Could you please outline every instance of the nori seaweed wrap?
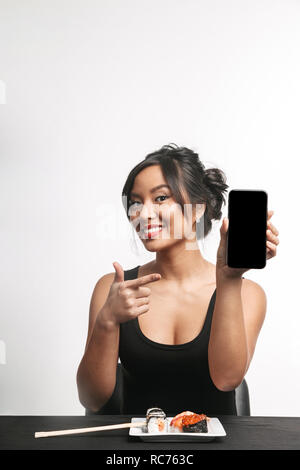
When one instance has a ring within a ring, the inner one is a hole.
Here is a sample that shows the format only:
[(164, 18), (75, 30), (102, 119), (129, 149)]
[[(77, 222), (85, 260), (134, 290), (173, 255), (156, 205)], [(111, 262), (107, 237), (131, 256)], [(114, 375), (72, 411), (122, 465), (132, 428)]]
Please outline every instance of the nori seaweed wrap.
[(202, 414), (201, 415), (194, 413), (196, 414), (184, 416), (182, 420), (182, 428), (183, 432), (207, 433), (208, 432), (206, 415)]

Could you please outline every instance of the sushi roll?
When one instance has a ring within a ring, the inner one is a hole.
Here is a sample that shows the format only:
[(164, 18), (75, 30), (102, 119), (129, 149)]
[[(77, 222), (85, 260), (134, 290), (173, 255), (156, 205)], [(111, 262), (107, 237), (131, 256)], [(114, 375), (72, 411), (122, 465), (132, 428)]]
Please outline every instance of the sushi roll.
[(156, 408), (149, 408), (146, 413), (147, 432), (152, 433), (167, 432), (168, 428), (168, 425), (165, 412), (160, 408), (154, 407)]
[(195, 414), (191, 411), (185, 411), (178, 414), (174, 417), (171, 420), (169, 428), (170, 432), (174, 432), (176, 433), (181, 432), (183, 431), (182, 424), (183, 417), (186, 416), (192, 415)]
[(205, 414), (199, 414), (193, 413), (195, 414), (187, 415), (183, 416), (182, 421), (182, 431), (185, 432), (194, 433), (192, 432), (199, 433), (206, 433), (208, 432), (207, 423), (207, 418)]
[(167, 432), (167, 423), (166, 419), (161, 418), (151, 417), (149, 420), (147, 425), (148, 433), (152, 433)]

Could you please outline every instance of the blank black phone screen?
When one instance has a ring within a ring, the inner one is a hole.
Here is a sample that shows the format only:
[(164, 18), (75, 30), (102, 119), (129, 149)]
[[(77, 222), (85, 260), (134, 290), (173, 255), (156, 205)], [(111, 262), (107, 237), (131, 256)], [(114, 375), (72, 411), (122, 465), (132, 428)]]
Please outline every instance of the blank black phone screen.
[(267, 193), (262, 190), (240, 190), (236, 189), (229, 192), (228, 214), (229, 224), (227, 235), (227, 266), (235, 268), (264, 268), (266, 264), (266, 241), (267, 219)]

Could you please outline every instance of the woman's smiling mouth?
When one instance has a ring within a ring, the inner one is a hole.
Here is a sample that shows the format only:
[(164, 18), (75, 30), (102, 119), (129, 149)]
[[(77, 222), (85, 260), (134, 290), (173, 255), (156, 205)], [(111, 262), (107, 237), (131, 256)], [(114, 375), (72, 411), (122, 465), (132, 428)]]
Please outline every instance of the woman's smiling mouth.
[(161, 224), (149, 224), (148, 227), (140, 231), (141, 235), (141, 236), (145, 236), (147, 238), (151, 238), (156, 235), (162, 231), (163, 227)]

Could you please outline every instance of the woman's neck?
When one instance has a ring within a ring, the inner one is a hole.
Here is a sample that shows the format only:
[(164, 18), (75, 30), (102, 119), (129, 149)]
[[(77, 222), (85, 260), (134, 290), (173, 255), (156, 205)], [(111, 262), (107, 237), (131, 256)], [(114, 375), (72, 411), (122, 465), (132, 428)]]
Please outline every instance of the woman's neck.
[(199, 248), (196, 250), (187, 250), (184, 244), (179, 243), (167, 250), (160, 251), (156, 253), (156, 259), (153, 263), (153, 267), (155, 271), (161, 274), (162, 280), (171, 281), (175, 281), (180, 284), (180, 283), (187, 282), (191, 279), (199, 278), (203, 278), (204, 281), (211, 274), (212, 264), (207, 261), (202, 255)]

